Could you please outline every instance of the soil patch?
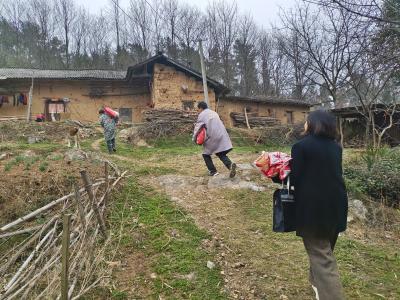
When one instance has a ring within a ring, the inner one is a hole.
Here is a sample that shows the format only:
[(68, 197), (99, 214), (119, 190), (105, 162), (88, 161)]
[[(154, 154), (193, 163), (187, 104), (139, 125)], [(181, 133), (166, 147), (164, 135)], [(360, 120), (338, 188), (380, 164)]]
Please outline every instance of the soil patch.
[(71, 192), (73, 183), (80, 180), (80, 170), (86, 169), (90, 177), (94, 179), (104, 176), (104, 166), (100, 161), (83, 158), (78, 160), (72, 159), (65, 159), (65, 153), (61, 151), (42, 155), (38, 154), (30, 150), (11, 156), (1, 161), (0, 162), (0, 175), (2, 179), (2, 183), (0, 187), (0, 223), (5, 223), (14, 219)]

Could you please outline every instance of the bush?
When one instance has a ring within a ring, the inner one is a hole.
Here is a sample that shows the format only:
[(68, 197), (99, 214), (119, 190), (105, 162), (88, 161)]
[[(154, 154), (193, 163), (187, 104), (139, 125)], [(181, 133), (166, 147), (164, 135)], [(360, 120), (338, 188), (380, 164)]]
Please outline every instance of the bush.
[(398, 173), (400, 169), (400, 153), (399, 149), (387, 149), (375, 153), (368, 151), (361, 157), (361, 161), (357, 160), (351, 161), (344, 169), (344, 174), (349, 191), (354, 194), (358, 194), (363, 193), (370, 196), (378, 201), (384, 201), (388, 206), (400, 207), (400, 177)]

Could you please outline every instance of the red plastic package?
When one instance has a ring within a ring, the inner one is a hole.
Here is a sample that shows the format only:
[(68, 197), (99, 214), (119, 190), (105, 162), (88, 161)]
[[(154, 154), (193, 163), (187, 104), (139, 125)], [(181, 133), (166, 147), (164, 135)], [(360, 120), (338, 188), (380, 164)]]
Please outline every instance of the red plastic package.
[(112, 118), (114, 118), (118, 117), (119, 113), (118, 115), (118, 112), (115, 111), (109, 107), (104, 107), (104, 112), (109, 116)]
[(206, 135), (206, 131), (205, 127), (202, 127), (196, 137), (196, 143), (199, 145), (203, 145), (205, 141)]
[(254, 162), (255, 164), (266, 177), (271, 178), (279, 175), (280, 180), (284, 179), (288, 176), (290, 172), (290, 168), (289, 163), (291, 158), (288, 154), (280, 152), (263, 152), (259, 158)]

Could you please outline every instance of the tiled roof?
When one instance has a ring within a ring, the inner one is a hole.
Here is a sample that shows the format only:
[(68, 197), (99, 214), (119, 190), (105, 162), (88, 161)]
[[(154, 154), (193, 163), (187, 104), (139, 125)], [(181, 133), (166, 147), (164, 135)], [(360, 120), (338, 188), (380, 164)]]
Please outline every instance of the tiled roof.
[[(195, 70), (177, 61), (170, 58), (164, 54), (160, 53), (146, 60), (128, 68), (128, 73), (127, 77), (132, 76), (136, 70), (141, 70), (143, 67), (148, 68), (153, 68), (154, 64), (158, 63), (171, 66), (178, 70), (183, 72), (201, 81), (202, 81), (202, 74)], [(222, 84), (215, 80), (207, 76), (207, 81), (209, 86), (213, 87), (217, 93), (225, 94), (229, 92), (229, 89)]]
[(5, 68), (0, 68), (0, 79), (8, 79), (6, 78), (15, 79), (33, 78), (54, 79), (93, 79), (120, 80), (126, 78), (126, 71), (99, 70), (51, 70), (29, 69)]
[(240, 101), (251, 102), (261, 103), (292, 106), (298, 106), (309, 107), (312, 105), (302, 100), (290, 98), (276, 97), (248, 97), (234, 96), (227, 96), (222, 98), (222, 100)]

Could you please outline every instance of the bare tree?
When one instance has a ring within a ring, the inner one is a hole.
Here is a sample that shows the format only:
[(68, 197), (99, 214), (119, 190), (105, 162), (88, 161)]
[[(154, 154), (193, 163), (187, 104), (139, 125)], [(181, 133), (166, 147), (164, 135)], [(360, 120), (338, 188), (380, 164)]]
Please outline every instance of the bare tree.
[(350, 46), (353, 40), (357, 37), (359, 24), (357, 19), (351, 14), (345, 11), (339, 11), (326, 8), (322, 9), (315, 13), (311, 12), (310, 7), (304, 8), (298, 7), (297, 13), (286, 14), (283, 19), (286, 26), (298, 40), (298, 44), (300, 48), (310, 59), (307, 63), (309, 67), (317, 77), (311, 79), (322, 88), (326, 88), (330, 95), (331, 100), (335, 103), (339, 100), (338, 92), (346, 83), (349, 75), (347, 66), (352, 63), (358, 54), (350, 50)]
[(300, 44), (300, 39), (296, 33), (292, 32), (283, 32), (279, 31), (274, 35), (280, 48), (283, 53), (289, 61), (291, 66), (291, 81), (293, 85), (291, 93), (292, 96), (298, 99), (306, 99), (308, 92), (310, 86), (315, 79), (313, 76), (313, 72), (310, 69), (311, 60), (309, 55), (302, 50), (302, 46)]
[[(348, 97), (352, 98), (354, 104), (358, 112), (365, 118), (366, 138), (368, 143), (372, 134), (372, 146), (380, 149), (382, 140), (385, 134), (394, 124), (393, 116), (399, 112), (398, 90), (396, 87), (395, 76), (395, 69), (389, 67), (376, 61), (370, 49), (370, 45), (367, 38), (363, 42), (359, 42), (356, 50), (361, 54), (357, 56), (357, 61), (353, 64), (348, 65), (348, 71), (350, 75), (348, 81), (349, 84)], [(385, 121), (377, 124), (376, 119), (380, 115), (384, 115)]]
[(89, 52), (93, 60), (97, 57), (104, 55), (105, 52), (109, 43), (108, 44), (109, 37), (107, 33), (109, 32), (109, 27), (107, 19), (102, 12), (97, 16), (93, 17), (90, 22), (89, 29), (89, 37), (90, 35), (89, 44)]
[(261, 31), (258, 44), (258, 49), (259, 57), (258, 55), (259, 63), (260, 74), (261, 80), (260, 93), (265, 96), (273, 94), (273, 88), (271, 80), (272, 80), (272, 62), (273, 44), (271, 36), (265, 31)]
[(164, 12), (163, 14), (166, 25), (167, 30), (166, 39), (166, 45), (168, 53), (171, 57), (176, 58), (178, 54), (177, 51), (177, 45), (176, 41), (179, 34), (177, 31), (178, 29), (178, 21), (180, 17), (180, 11), (179, 6), (177, 0), (164, 0), (163, 4), (163, 8)]
[(204, 18), (198, 8), (185, 5), (181, 9), (180, 17), (178, 21), (178, 27), (182, 37), (183, 56), (182, 58), (188, 63), (193, 63), (194, 59), (198, 60), (198, 54), (195, 50), (197, 46), (198, 41), (201, 39), (205, 32), (205, 22)]
[(257, 84), (256, 63), (257, 51), (256, 44), (258, 36), (258, 29), (251, 15), (245, 15), (240, 18), (238, 24), (238, 37), (235, 43), (234, 47), (239, 79), (239, 90), (242, 95), (249, 96), (257, 93)]
[(347, 11), (349, 13), (370, 21), (381, 23), (391, 24), (396, 26), (400, 26), (400, 21), (398, 20), (385, 17), (383, 6), (388, 2), (392, 6), (391, 1), (364, 0), (363, 0), (302, 0), (311, 4), (315, 4), (332, 9), (335, 9)]
[(238, 15), (238, 9), (237, 4), (234, 0), (231, 4), (221, 0), (216, 0), (210, 4), (207, 10), (208, 26), (208, 34), (210, 41), (209, 51), (218, 50), (218, 57), (221, 61), (222, 69), (223, 73), (221, 75), (224, 84), (229, 87), (234, 86), (234, 79), (235, 75), (233, 61), (234, 61), (232, 51), (234, 43), (237, 37), (238, 25), (237, 27)]
[(73, 22), (76, 16), (75, 4), (73, 0), (56, 0), (56, 4), (57, 14), (60, 20), (62, 29), (64, 35), (65, 49), (66, 63), (66, 67), (69, 68), (70, 66), (70, 36)]
[(82, 54), (82, 51), (85, 51), (85, 46), (88, 33), (89, 21), (89, 17), (88, 12), (82, 7), (77, 10), (77, 17), (73, 25), (72, 35), (73, 37), (75, 49), (75, 56), (78, 56)]
[(131, 42), (132, 44), (139, 45), (145, 53), (150, 53), (151, 49), (152, 31), (151, 27), (152, 23), (152, 15), (151, 10), (148, 6), (145, 0), (130, 0), (130, 8), (129, 12), (131, 17), (129, 26), (133, 34), (133, 39)]
[(21, 35), (22, 27), (27, 6), (25, 0), (15, 0), (11, 1), (5, 1), (0, 4), (2, 10), (2, 14), (8, 21), (15, 30), (16, 49), (15, 50), (17, 58), (20, 58), (21, 53), (20, 52), (22, 42)]
[(54, 33), (54, 26), (55, 28), (54, 19), (54, 9), (48, 1), (44, 0), (31, 0), (29, 4), (29, 8), (32, 13), (28, 13), (29, 18), (32, 23), (38, 24), (40, 31), (40, 38), (38, 42), (39, 46), (39, 65), (41, 68), (45, 68), (47, 63), (48, 57), (48, 44)]
[(109, 1), (111, 8), (111, 14), (114, 26), (114, 28), (116, 36), (116, 45), (117, 57), (121, 50), (120, 43), (120, 28), (121, 18), (120, 5), (120, 1), (118, 0), (109, 0), (110, 2)]
[(153, 42), (156, 53), (157, 53), (162, 50), (163, 46), (162, 47), (163, 29), (163, 23), (165, 22), (161, 16), (163, 15), (163, 8), (162, 1), (164, 0), (153, 0), (151, 3), (152, 7), (154, 10), (153, 18), (152, 27), (154, 30)]

